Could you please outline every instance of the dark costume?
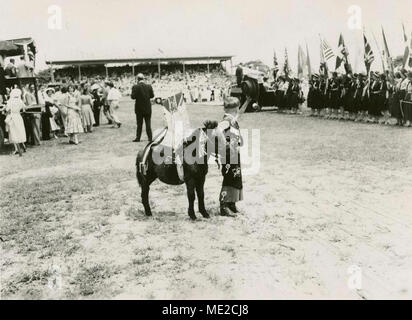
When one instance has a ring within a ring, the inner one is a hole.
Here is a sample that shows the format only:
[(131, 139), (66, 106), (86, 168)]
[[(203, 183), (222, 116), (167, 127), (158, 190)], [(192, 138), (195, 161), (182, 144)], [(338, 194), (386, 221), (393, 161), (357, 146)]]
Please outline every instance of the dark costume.
[(328, 97), (329, 99), (328, 103), (328, 107), (332, 109), (339, 109), (340, 101), (340, 90), (339, 85), (337, 81), (337, 79), (333, 78), (329, 80), (328, 89)]
[(311, 109), (317, 109), (316, 103), (316, 86), (315, 81), (311, 80), (309, 82), (309, 89), (307, 97), (307, 107)]
[(353, 112), (356, 113), (357, 113), (363, 110), (362, 107), (362, 99), (363, 89), (363, 84), (362, 80), (357, 80), (354, 85), (353, 102)]
[(223, 176), (223, 181), (219, 199), (221, 203), (233, 203), (243, 199), (243, 191), (240, 157), (239, 148), (242, 144), (242, 140), (239, 129), (239, 125), (235, 118), (229, 114), (225, 114), (223, 120), (219, 126), (221, 126), (226, 139), (225, 154), (226, 158), (222, 160), (222, 167), (221, 171)]
[(393, 86), (392, 85), (389, 89), (389, 104), (390, 112), (392, 117), (397, 119), (399, 123), (400, 122), (401, 122), (403, 117), (402, 114), (400, 104), (401, 96), (400, 91), (400, 87), (401, 81), (398, 82), (398, 83)]
[(136, 141), (140, 141), (142, 131), (143, 121), (144, 120), (146, 128), (146, 131), (149, 141), (152, 141), (151, 118), (152, 108), (150, 99), (154, 97), (154, 94), (152, 86), (141, 81), (132, 87), (131, 98), (135, 100), (135, 110), (137, 127), (136, 132)]
[(319, 90), (318, 101), (318, 105), (320, 110), (325, 109), (327, 105), (327, 94), (325, 93), (326, 89), (326, 81), (323, 79), (321, 79), (319, 83)]
[(54, 105), (51, 102), (47, 101), (45, 103), (45, 111), (41, 113), (41, 126), (42, 140), (50, 140), (50, 135), (51, 129), (50, 120), (53, 116), (50, 110), (50, 107)]
[(94, 101), (93, 102), (93, 113), (95, 121), (95, 126), (99, 126), (100, 124), (100, 118), (101, 108), (103, 104), (102, 100), (100, 96), (97, 91), (98, 90), (94, 90), (92, 94), (93, 96)]
[(372, 84), (371, 88), (370, 89), (370, 102), (368, 107), (368, 111), (369, 115), (376, 116), (381, 116), (382, 111), (386, 110), (385, 109), (386, 92), (387, 88), (386, 83), (385, 81), (377, 80), (375, 80)]

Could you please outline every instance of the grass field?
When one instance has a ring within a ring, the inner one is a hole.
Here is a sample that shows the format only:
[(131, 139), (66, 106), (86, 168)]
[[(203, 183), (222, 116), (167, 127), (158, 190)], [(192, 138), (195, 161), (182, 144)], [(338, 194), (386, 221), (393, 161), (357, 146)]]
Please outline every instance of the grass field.
[[(135, 124), (132, 101), (123, 101), (119, 117), (125, 121), (119, 130), (103, 125), (91, 134), (82, 134), (80, 146), (69, 145), (66, 138), (44, 142), (41, 147), (32, 148), (21, 158), (9, 155), (7, 150), (0, 155), (1, 171), (1, 284), (1, 299), (58, 299), (134, 298), (142, 299), (321, 298), (366, 299), (387, 298), (412, 299), (412, 129), (342, 122), (266, 112), (245, 115), (241, 121), (242, 129), (261, 129), (261, 167), (258, 175), (244, 177), (244, 200), (239, 206), (242, 212), (236, 219), (218, 216), (218, 195), (222, 178), (215, 164), (210, 166), (205, 187), (207, 209), (212, 216), (209, 220), (200, 218), (193, 223), (188, 217), (185, 186), (172, 187), (156, 181), (152, 186), (150, 199), (154, 217), (145, 218), (135, 175), (135, 155), (147, 142), (133, 143)], [(219, 120), (223, 114), (220, 106), (188, 106), (192, 124), (197, 127), (206, 119)], [(353, 264), (361, 268), (362, 282), (359, 289), (348, 288), (349, 270)], [(156, 129), (163, 125), (162, 109), (155, 105), (152, 123)]]

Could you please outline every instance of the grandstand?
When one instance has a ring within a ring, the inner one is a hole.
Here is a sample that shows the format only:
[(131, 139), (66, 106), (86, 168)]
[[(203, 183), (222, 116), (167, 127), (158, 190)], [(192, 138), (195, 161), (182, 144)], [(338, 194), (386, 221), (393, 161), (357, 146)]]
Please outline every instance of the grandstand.
[(146, 58), (142, 57), (128, 58), (88, 59), (68, 60), (49, 60), (45, 62), (49, 67), (51, 77), (53, 81), (60, 76), (68, 76), (73, 78), (78, 77), (79, 81), (83, 75), (103, 76), (108, 77), (119, 74), (127, 74), (134, 75), (141, 72), (159, 76), (164, 72), (175, 72), (179, 70), (184, 74), (191, 69), (202, 70), (209, 72), (213, 69), (222, 68), (228, 73), (232, 68), (232, 55), (222, 55), (220, 56), (189, 56), (167, 57), (152, 57)]

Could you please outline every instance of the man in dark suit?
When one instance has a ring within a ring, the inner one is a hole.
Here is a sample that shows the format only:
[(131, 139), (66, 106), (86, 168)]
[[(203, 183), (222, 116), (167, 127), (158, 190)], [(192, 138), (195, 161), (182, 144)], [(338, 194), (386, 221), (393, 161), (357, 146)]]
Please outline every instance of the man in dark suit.
[(135, 99), (135, 110), (137, 126), (136, 135), (136, 139), (133, 140), (133, 142), (139, 142), (141, 137), (142, 130), (143, 120), (145, 121), (146, 131), (149, 141), (152, 141), (151, 118), (152, 108), (150, 99), (154, 97), (154, 94), (152, 86), (143, 82), (144, 78), (143, 74), (139, 73), (137, 77), (138, 83), (132, 87), (131, 99)]

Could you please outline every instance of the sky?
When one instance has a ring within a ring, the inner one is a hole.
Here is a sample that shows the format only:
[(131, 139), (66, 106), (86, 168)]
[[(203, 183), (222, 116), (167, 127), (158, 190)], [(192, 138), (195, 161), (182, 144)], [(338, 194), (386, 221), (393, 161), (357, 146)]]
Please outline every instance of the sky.
[[(37, 69), (45, 68), (45, 60), (127, 57), (146, 57), (160, 54), (158, 49), (162, 50), (165, 56), (198, 55), (235, 55), (234, 63), (258, 59), (273, 67), (273, 54), (275, 50), (280, 65), (283, 65), (285, 48), (287, 48), (291, 67), (296, 70), (298, 45), (305, 47), (307, 42), (312, 68), (319, 70), (319, 34), (327, 41), (336, 52), (339, 34), (342, 33), (349, 51), (349, 58), (352, 64), (363, 65), (362, 60), (354, 58), (363, 54), (362, 29), (364, 28), (376, 56), (373, 68), (377, 69), (380, 65), (379, 54), (374, 37), (382, 47), (381, 25), (384, 28), (390, 51), (393, 56), (402, 54), (404, 49), (402, 23), (404, 23), (409, 39), (412, 31), (412, 0), (341, 0), (337, 1), (315, 0), (155, 0), (146, 1), (116, 0), (0, 0), (0, 39), (6, 39), (31, 36), (35, 39), (38, 48)], [(51, 16), (48, 12), (48, 8), (54, 5), (60, 6), (62, 20), (61, 29), (51, 29), (47, 26)], [(352, 17), (347, 11), (354, 4), (361, 9), (361, 30), (348, 28), (348, 20)]]

